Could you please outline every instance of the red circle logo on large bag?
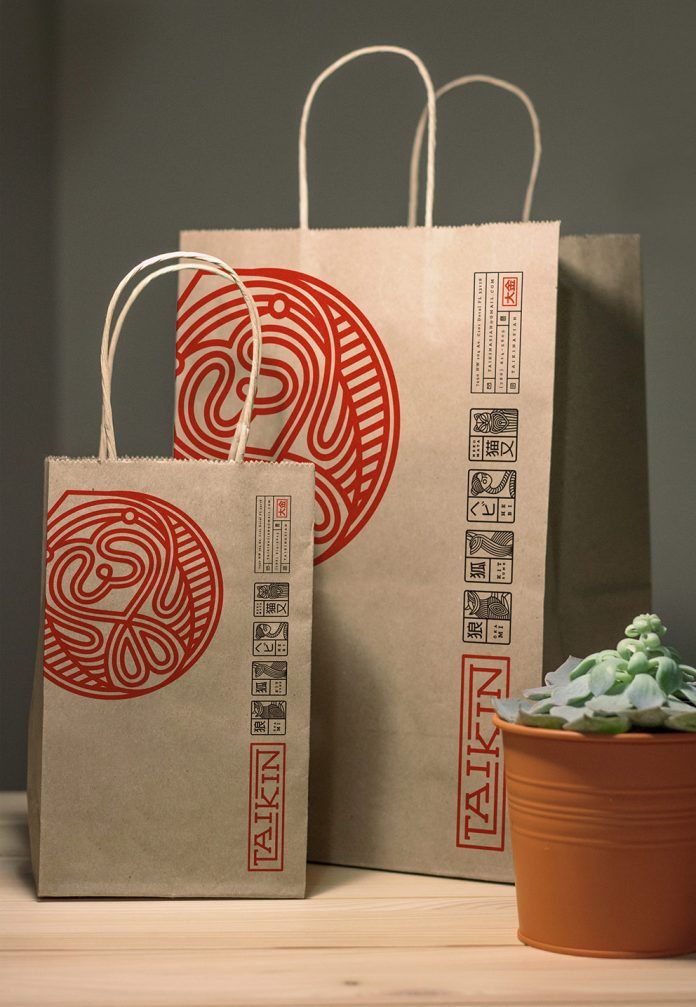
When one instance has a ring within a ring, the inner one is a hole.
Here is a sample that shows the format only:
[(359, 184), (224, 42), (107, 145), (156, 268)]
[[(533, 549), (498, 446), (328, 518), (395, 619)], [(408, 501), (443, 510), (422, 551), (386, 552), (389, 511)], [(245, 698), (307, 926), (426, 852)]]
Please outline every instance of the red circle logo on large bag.
[(145, 695), (170, 684), (194, 666), (209, 645), (219, 622), (223, 594), (221, 570), (213, 547), (199, 526), (183, 511), (162, 499), (139, 491), (66, 491), (48, 513), (45, 606), (44, 671), (46, 678), (75, 694), (104, 699), (122, 699)]
[[(263, 361), (246, 459), (314, 462), (316, 470), (315, 564), (326, 560), (344, 548), (372, 518), (385, 492), (393, 471), (399, 440), (399, 400), (392, 366), (379, 336), (365, 315), (339, 290), (311, 276), (288, 269), (240, 269), (239, 273), (257, 305), (263, 329)], [(244, 301), (235, 285), (208, 277), (202, 293), (200, 283), (205, 274), (197, 273), (179, 298), (177, 330), (177, 396), (175, 453), (178, 458), (227, 458), (247, 389), (251, 358), (251, 329)]]

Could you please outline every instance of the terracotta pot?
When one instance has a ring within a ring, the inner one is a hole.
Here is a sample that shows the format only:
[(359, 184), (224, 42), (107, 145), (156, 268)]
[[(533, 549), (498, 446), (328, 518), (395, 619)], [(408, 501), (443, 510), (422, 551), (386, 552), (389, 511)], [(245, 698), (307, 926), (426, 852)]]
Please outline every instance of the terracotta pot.
[(614, 736), (589, 736), (572, 732), (529, 728), (504, 722), (495, 716), (495, 724), (503, 731), (507, 788), (516, 878), (520, 941), (539, 948), (568, 954), (607, 957), (662, 957), (696, 952), (696, 733), (630, 733)]

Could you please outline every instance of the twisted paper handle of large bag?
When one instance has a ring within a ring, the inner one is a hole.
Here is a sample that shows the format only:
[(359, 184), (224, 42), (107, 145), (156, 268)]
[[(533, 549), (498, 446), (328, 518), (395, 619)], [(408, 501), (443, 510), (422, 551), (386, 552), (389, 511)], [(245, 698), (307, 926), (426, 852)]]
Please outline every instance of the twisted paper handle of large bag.
[(308, 184), (307, 179), (307, 127), (311, 109), (316, 93), (323, 82), (337, 70), (349, 62), (362, 56), (380, 53), (390, 53), (406, 57), (415, 64), (424, 83), (427, 94), (426, 110), (428, 122), (427, 163), (426, 175), (425, 218), (426, 226), (432, 226), (433, 218), (436, 131), (436, 97), (433, 83), (426, 67), (419, 57), (409, 49), (391, 45), (376, 45), (358, 49), (347, 53), (325, 69), (315, 80), (311, 86), (304, 104), (301, 118), (298, 149), (300, 230), (309, 230)]
[[(243, 462), (247, 442), (261, 361), (262, 347), (261, 325), (255, 302), (233, 268), (222, 260), (202, 253), (172, 252), (146, 259), (131, 270), (119, 284), (113, 294), (107, 310), (102, 337), (101, 353), (102, 414), (99, 453), (99, 460), (115, 460), (117, 456), (111, 400), (111, 390), (114, 358), (124, 321), (133, 303), (145, 287), (155, 279), (163, 274), (185, 270), (195, 270), (229, 279), (237, 286), (249, 311), (252, 333), (252, 359), (248, 391), (228, 457), (231, 462)], [(122, 307), (112, 331), (113, 319), (119, 299), (130, 281), (140, 273), (154, 266), (175, 259), (183, 260), (157, 269), (142, 279), (133, 289)]]
[[(529, 222), (542, 151), (539, 119), (535, 108), (530, 98), (522, 89), (508, 81), (487, 75), (477, 74), (460, 77), (452, 80), (438, 89), (435, 95), (436, 100), (456, 88), (474, 83), (486, 83), (507, 91), (517, 96), (527, 109), (532, 125), (534, 148), (531, 170), (523, 204), (522, 222)], [(428, 111), (427, 106), (421, 114), (414, 138), (410, 163), (408, 225), (410, 228), (416, 225), (418, 202), (418, 186), (419, 166), (426, 118)], [(432, 226), (432, 220), (429, 225), (426, 217), (426, 226)]]

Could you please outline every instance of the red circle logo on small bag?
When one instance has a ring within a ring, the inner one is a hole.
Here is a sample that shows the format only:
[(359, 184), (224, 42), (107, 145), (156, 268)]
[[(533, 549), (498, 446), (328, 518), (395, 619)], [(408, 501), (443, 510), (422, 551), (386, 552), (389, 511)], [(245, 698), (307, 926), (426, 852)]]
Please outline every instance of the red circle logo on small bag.
[[(345, 547), (371, 519), (385, 492), (394, 469), (399, 439), (399, 400), (393, 369), (377, 332), (362, 312), (341, 291), (307, 274), (285, 269), (239, 269), (239, 273), (255, 301), (261, 319), (263, 335), (263, 358), (260, 383), (246, 455), (247, 459), (314, 462), (316, 470), (315, 564), (324, 561)], [(226, 281), (212, 280), (199, 272), (180, 295), (177, 328), (177, 398), (175, 452), (178, 458), (227, 458), (248, 386), (251, 357), (251, 332), (247, 309), (237, 288)]]
[(221, 570), (213, 547), (201, 528), (183, 511), (162, 499), (139, 491), (66, 491), (48, 513), (45, 608), (44, 675), (58, 686), (80, 695), (105, 699), (120, 699), (141, 696), (170, 684), (194, 666), (209, 645), (219, 622), (223, 594)]

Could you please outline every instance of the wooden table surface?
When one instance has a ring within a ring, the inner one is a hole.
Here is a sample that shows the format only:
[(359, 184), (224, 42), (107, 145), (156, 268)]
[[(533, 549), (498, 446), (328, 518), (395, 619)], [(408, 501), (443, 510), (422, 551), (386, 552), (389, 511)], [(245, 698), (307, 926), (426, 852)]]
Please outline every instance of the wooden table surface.
[(28, 858), (24, 794), (0, 794), (0, 1006), (5, 1007), (146, 1007), (202, 1007), (228, 1005), (505, 1005), (645, 1005), (696, 1004), (696, 956), (674, 960), (608, 961), (565, 957), (524, 947), (517, 942), (514, 889), (510, 886), (310, 864), (306, 901), (36, 900)]

